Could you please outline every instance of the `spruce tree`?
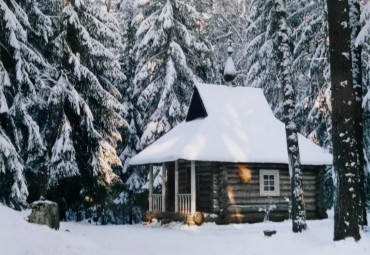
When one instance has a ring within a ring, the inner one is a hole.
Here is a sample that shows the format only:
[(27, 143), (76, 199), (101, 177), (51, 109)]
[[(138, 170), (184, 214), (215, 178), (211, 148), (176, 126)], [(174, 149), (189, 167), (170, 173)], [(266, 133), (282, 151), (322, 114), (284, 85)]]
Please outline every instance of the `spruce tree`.
[(292, 58), (291, 53), (291, 44), (288, 25), (286, 21), (286, 17), (285, 0), (275, 0), (274, 3), (275, 20), (272, 24), (272, 28), (276, 31), (274, 38), (274, 46), (279, 64), (278, 68), (279, 72), (279, 78), (283, 89), (284, 99), (283, 103), (284, 109), (284, 115), (286, 135), (288, 156), (289, 160), (289, 169), (291, 182), (292, 200), (292, 214), (293, 232), (300, 232), (306, 228), (305, 209), (304, 199), (302, 185), (302, 178), (297, 127), (295, 121), (295, 93), (292, 82), (291, 73)]
[(137, 66), (134, 82), (134, 98), (137, 102), (136, 106), (142, 114), (141, 118), (142, 126), (138, 132), (141, 137), (142, 148), (146, 146), (170, 129), (184, 118), (194, 82), (200, 77), (206, 77), (202, 72), (197, 74), (197, 70), (201, 70), (202, 62), (207, 60), (212, 47), (206, 42), (198, 39), (194, 30), (200, 15), (190, 3), (178, 0), (156, 0), (154, 1), (137, 1), (137, 5), (141, 10), (142, 20), (136, 34), (137, 42), (135, 46)]
[[(370, 80), (370, 69), (369, 60), (370, 45), (369, 41), (370, 35), (370, 1), (361, 8), (361, 21), (362, 28), (355, 42), (357, 44), (361, 45), (362, 49), (362, 66), (364, 70), (362, 74), (363, 80), (363, 118), (364, 140), (364, 146), (365, 158), (368, 166), (369, 166), (370, 156), (370, 98), (370, 92), (369, 88)], [(369, 167), (366, 167), (365, 180), (365, 185), (366, 207), (370, 209), (370, 171)]]
[(63, 179), (81, 175), (76, 161), (76, 152), (73, 143), (72, 132), (72, 128), (70, 123), (64, 112), (63, 112), (61, 117), (55, 114), (58, 113), (58, 109), (65, 107), (59, 103), (66, 99), (62, 98), (66, 94), (71, 93), (73, 97), (73, 90), (68, 92), (68, 87), (67, 80), (62, 76), (58, 81), (56, 85), (52, 88), (52, 92), (49, 98), (50, 105), (50, 109), (54, 112), (53, 117), (59, 117), (58, 125), (53, 127), (54, 131), (57, 135), (54, 145), (52, 146), (50, 159), (48, 161), (48, 165), (49, 175), (48, 182), (50, 186), (58, 185)]
[(359, 171), (362, 171), (361, 161), (359, 158), (362, 153), (359, 152), (360, 147), (357, 140), (358, 125), (357, 112), (361, 110), (355, 102), (356, 98), (355, 90), (353, 84), (350, 17), (348, 1), (342, 1), (328, 0), (328, 12), (330, 48), (331, 80), (332, 87), (333, 151), (333, 163), (335, 171), (338, 173), (338, 199), (335, 207), (334, 224), (334, 240), (341, 240), (347, 237), (353, 237), (356, 241), (361, 238), (359, 231), (359, 212), (358, 208), (359, 198), (358, 187)]
[[(54, 54), (61, 66), (66, 72), (70, 85), (71, 95), (67, 95), (69, 100), (69, 104), (64, 105), (64, 110), (71, 123), (72, 129), (76, 129), (74, 139), (79, 139), (76, 143), (79, 147), (76, 151), (81, 157), (79, 164), (83, 169), (79, 169), (82, 174), (106, 184), (111, 183), (116, 178), (111, 165), (121, 165), (114, 148), (121, 137), (117, 128), (125, 124), (122, 114), (125, 110), (118, 100), (121, 96), (117, 88), (125, 78), (121, 70), (115, 50), (121, 46), (119, 38), (116, 33), (117, 25), (109, 13), (103, 13), (100, 3), (85, 1), (69, 1), (62, 12), (61, 32), (53, 43), (55, 48)], [(59, 46), (63, 51), (58, 50)]]
[(365, 169), (364, 164), (365, 160), (363, 150), (363, 140), (364, 136), (363, 123), (363, 111), (362, 107), (363, 97), (363, 91), (362, 84), (363, 80), (362, 75), (362, 49), (361, 45), (355, 43), (361, 29), (360, 16), (360, 5), (359, 1), (355, 0), (350, 0), (349, 2), (350, 12), (349, 23), (351, 30), (351, 45), (352, 65), (352, 69), (354, 92), (354, 96), (355, 98), (353, 102), (356, 106), (354, 107), (357, 109), (355, 117), (355, 122), (359, 123), (356, 127), (356, 137), (358, 148), (358, 152), (359, 168), (359, 177), (357, 190), (358, 194), (358, 211), (359, 221), (360, 225), (367, 225), (366, 199), (365, 194)]
[(9, 110), (6, 98), (4, 94), (6, 88), (12, 87), (8, 74), (3, 65), (0, 61), (0, 188), (0, 202), (13, 208), (20, 209), (26, 206), (26, 201), (28, 193), (25, 180), (23, 163), (12, 142), (5, 132), (4, 127), (6, 128), (6, 124), (10, 117), (9, 114)]
[(14, 1), (1, 1), (0, 16), (2, 20), (0, 27), (0, 40), (1, 42), (0, 53), (3, 72), (6, 72), (10, 85), (3, 87), (3, 92), (8, 103), (9, 112), (5, 115), (1, 125), (6, 135), (23, 162), (23, 168), (28, 179), (30, 195), (29, 200), (38, 199), (41, 194), (45, 194), (46, 182), (46, 174), (44, 162), (46, 148), (40, 132), (40, 128), (37, 122), (39, 116), (38, 113), (45, 111), (42, 94), (45, 90), (45, 85), (41, 77), (43, 72), (47, 66), (47, 62), (36, 48), (31, 45), (28, 41), (28, 35), (32, 28), (26, 12), (21, 5)]
[(274, 19), (272, 10), (275, 2), (272, 0), (264, 1), (260, 0), (255, 2), (255, 3), (251, 9), (250, 18), (247, 23), (244, 34), (245, 34), (245, 39), (242, 46), (243, 51), (236, 55), (235, 61), (240, 69), (244, 70), (243, 76), (244, 82), (247, 86), (262, 88), (267, 99), (274, 113), (279, 119), (283, 119), (282, 115), (283, 109), (283, 91), (281, 85), (276, 78), (277, 70), (277, 64), (273, 47), (273, 41), (272, 39), (275, 32), (272, 28), (271, 21)]
[(293, 73), (292, 78), (296, 86), (296, 93), (297, 97), (296, 102), (296, 120), (299, 131), (307, 136), (314, 142), (326, 148), (331, 149), (331, 115), (330, 92), (330, 74), (328, 54), (328, 44), (327, 9), (325, 0), (318, 0), (312, 1), (304, 0), (302, 1), (287, 1), (289, 10), (289, 17), (288, 22), (293, 31), (291, 38), (293, 45), (293, 63), (292, 67)]

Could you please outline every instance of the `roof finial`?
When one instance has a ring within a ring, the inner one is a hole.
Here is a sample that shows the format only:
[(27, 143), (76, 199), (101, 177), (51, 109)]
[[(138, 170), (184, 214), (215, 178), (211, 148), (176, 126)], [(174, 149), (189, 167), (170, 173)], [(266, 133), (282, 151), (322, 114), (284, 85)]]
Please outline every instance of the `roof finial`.
[(227, 49), (228, 57), (225, 63), (224, 72), (224, 79), (226, 82), (230, 82), (234, 80), (236, 76), (236, 71), (234, 63), (232, 57), (232, 55), (234, 51), (232, 47), (231, 34), (230, 35), (228, 40), (229, 44), (229, 45)]

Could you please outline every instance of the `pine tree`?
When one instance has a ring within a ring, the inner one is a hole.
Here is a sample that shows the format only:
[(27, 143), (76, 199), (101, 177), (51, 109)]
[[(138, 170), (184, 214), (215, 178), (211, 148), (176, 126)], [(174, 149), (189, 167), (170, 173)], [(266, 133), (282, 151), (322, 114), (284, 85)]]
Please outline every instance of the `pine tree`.
[(291, 65), (292, 61), (291, 50), (291, 45), (288, 25), (286, 21), (285, 0), (275, 0), (274, 3), (275, 21), (273, 22), (272, 27), (276, 31), (276, 35), (274, 37), (274, 46), (277, 58), (280, 62), (278, 67), (279, 73), (279, 77), (284, 93), (284, 99), (283, 103), (284, 107), (284, 114), (287, 145), (292, 195), (292, 212), (293, 232), (300, 232), (306, 228), (305, 212), (305, 208), (302, 185), (302, 177), (299, 151), (297, 127), (295, 123), (295, 95), (291, 77)]
[(46, 182), (45, 183), (46, 175), (44, 162), (46, 149), (40, 132), (40, 128), (37, 122), (38, 113), (46, 109), (43, 103), (42, 94), (45, 88), (45, 84), (41, 78), (43, 70), (47, 67), (47, 63), (40, 53), (28, 41), (28, 35), (32, 28), (27, 14), (21, 5), (14, 1), (1, 1), (1, 13), (2, 21), (0, 25), (1, 57), (2, 66), (7, 73), (9, 80), (10, 86), (5, 87), (4, 93), (8, 102), (9, 114), (7, 114), (5, 123), (3, 128), (18, 154), (22, 158), (24, 170), (29, 183), (30, 199), (38, 199), (41, 194), (45, 194)]
[(135, 155), (141, 150), (140, 139), (137, 133), (138, 125), (136, 116), (140, 116), (140, 113), (135, 109), (134, 104), (136, 103), (133, 98), (133, 80), (135, 76), (135, 69), (136, 63), (134, 51), (136, 27), (133, 19), (135, 18), (136, 10), (134, 6), (134, 0), (122, 1), (117, 4), (118, 19), (120, 20), (120, 28), (123, 46), (121, 56), (122, 69), (124, 71), (127, 78), (124, 83), (122, 92), (123, 96), (123, 102), (127, 105), (128, 113), (127, 119), (129, 124), (128, 128), (123, 131), (126, 138), (122, 144), (123, 146), (120, 151), (120, 158), (123, 163), (123, 173), (125, 173), (128, 167), (129, 159)]
[(120, 61), (124, 72), (127, 78), (125, 81), (121, 92), (123, 96), (121, 101), (127, 106), (128, 114), (126, 118), (129, 124), (125, 129), (121, 132), (125, 138), (118, 150), (123, 166), (121, 174), (121, 178), (125, 185), (125, 189), (118, 194), (116, 205), (120, 205), (124, 209), (122, 213), (124, 215), (123, 222), (128, 223), (138, 222), (142, 217), (140, 208), (145, 208), (146, 200), (143, 202), (140, 198), (145, 189), (145, 180), (147, 172), (144, 166), (129, 166), (129, 160), (141, 150), (141, 145), (138, 133), (141, 124), (140, 119), (141, 114), (135, 106), (136, 102), (133, 96), (133, 89), (134, 91), (133, 81), (135, 77), (135, 70), (136, 64), (134, 48), (136, 40), (137, 21), (135, 18), (138, 13), (137, 9), (134, 5), (135, 0), (118, 1), (117, 6), (117, 13), (119, 22), (122, 41), (123, 46)]
[[(195, 26), (199, 18), (199, 14), (190, 3), (177, 0), (156, 0), (154, 1), (137, 1), (137, 5), (142, 11), (139, 15), (143, 18), (137, 31), (137, 42), (135, 47), (137, 64), (137, 69), (134, 81), (134, 98), (137, 102), (136, 106), (142, 114), (141, 118), (142, 126), (138, 133), (141, 137), (141, 145), (145, 147), (178, 123), (183, 120), (194, 82), (197, 78), (195, 70), (202, 65), (200, 60), (207, 61), (207, 55), (211, 50), (211, 46), (207, 43), (198, 40), (194, 31)], [(204, 77), (203, 73), (198, 75)]]
[(360, 239), (358, 209), (359, 196), (357, 188), (359, 176), (359, 171), (362, 169), (359, 150), (359, 146), (357, 142), (357, 137), (360, 123), (356, 117), (358, 112), (362, 110), (357, 108), (358, 104), (354, 103), (355, 97), (355, 90), (353, 84), (351, 42), (351, 33), (349, 9), (349, 1), (328, 0), (328, 11), (330, 50), (331, 78), (332, 87), (333, 151), (333, 165), (338, 174), (338, 198), (335, 210), (334, 221), (334, 240), (341, 240), (347, 237), (352, 237), (356, 240)]
[(290, 11), (288, 22), (292, 28), (293, 32), (291, 36), (294, 46), (293, 55), (294, 60), (292, 67), (293, 73), (292, 78), (296, 86), (296, 93), (297, 97), (296, 104), (296, 120), (299, 131), (307, 136), (313, 141), (326, 148), (331, 149), (331, 115), (330, 92), (330, 74), (328, 56), (328, 39), (326, 0), (303, 1), (287, 1), (287, 7)]
[(369, 58), (370, 46), (369, 42), (370, 32), (370, 4), (369, 2), (362, 6), (361, 11), (361, 20), (362, 28), (357, 38), (355, 43), (361, 45), (362, 49), (362, 66), (364, 70), (362, 74), (363, 78), (363, 114), (364, 144), (364, 148), (366, 163), (367, 163), (366, 168), (367, 172), (365, 174), (365, 188), (366, 202), (367, 208), (370, 208), (370, 170), (369, 166), (370, 158), (370, 103), (370, 94), (369, 85), (365, 86), (367, 84), (369, 84), (370, 79), (369, 75), (370, 71)]
[[(51, 53), (56, 62), (52, 64), (65, 71), (68, 82), (62, 86), (66, 93), (60, 98), (63, 114), (58, 115), (64, 119), (66, 115), (71, 126), (79, 170), (85, 182), (85, 186), (93, 195), (99, 184), (107, 187), (118, 180), (112, 166), (120, 167), (121, 163), (116, 154), (115, 149), (117, 142), (121, 140), (118, 128), (126, 124), (122, 116), (126, 110), (118, 100), (121, 96), (119, 89), (125, 77), (121, 70), (117, 54), (121, 45), (120, 38), (118, 34), (118, 25), (111, 13), (104, 12), (100, 2), (80, 1), (69, 1), (59, 14), (61, 18), (58, 24), (60, 29), (51, 42)], [(59, 8), (51, 8), (50, 13), (56, 12)]]
[(365, 192), (365, 175), (363, 145), (364, 132), (363, 127), (363, 111), (362, 107), (363, 91), (362, 84), (363, 80), (362, 75), (362, 61), (361, 57), (362, 53), (362, 49), (361, 45), (356, 45), (356, 40), (361, 29), (360, 16), (360, 5), (359, 1), (349, 0), (350, 14), (349, 23), (351, 30), (351, 45), (352, 65), (352, 69), (354, 92), (354, 96), (355, 98), (353, 102), (356, 105), (355, 108), (358, 109), (355, 116), (352, 116), (355, 118), (355, 122), (358, 122), (356, 133), (356, 138), (358, 147), (359, 167), (360, 165), (359, 174), (359, 179), (357, 189), (359, 199), (358, 206), (358, 211), (359, 221), (360, 225), (367, 225), (366, 199)]
[(13, 208), (20, 209), (26, 206), (26, 201), (28, 192), (23, 171), (24, 170), (23, 163), (20, 157), (9, 138), (5, 133), (3, 126), (9, 118), (9, 110), (4, 93), (6, 87), (10, 88), (11, 84), (8, 74), (1, 61), (0, 64), (0, 188), (0, 202)]
[(236, 55), (235, 62), (240, 69), (245, 70), (243, 74), (244, 83), (247, 86), (262, 88), (267, 99), (274, 113), (278, 118), (283, 119), (282, 115), (283, 109), (283, 91), (281, 85), (276, 78), (278, 62), (276, 60), (273, 47), (273, 41), (272, 39), (274, 32), (271, 26), (271, 21), (273, 20), (272, 11), (274, 4), (273, 0), (264, 1), (256, 1), (251, 9), (250, 18), (246, 25), (245, 31), (244, 33), (246, 38), (242, 47), (243, 51)]
[[(57, 133), (57, 137), (53, 146), (51, 150), (51, 156), (48, 162), (49, 177), (48, 180), (50, 186), (57, 185), (64, 179), (80, 175), (80, 172), (76, 160), (76, 152), (73, 144), (72, 133), (72, 128), (70, 123), (64, 113), (62, 114), (61, 120), (58, 126), (54, 127), (54, 130), (58, 129)], [(67, 90), (68, 84), (64, 77), (61, 77), (56, 85), (52, 88), (52, 92), (49, 99), (50, 103), (50, 109), (55, 110), (53, 115), (55, 116), (58, 108), (63, 108), (63, 105), (58, 104), (63, 100), (59, 98), (64, 96), (63, 94), (71, 93), (73, 97), (73, 92)]]

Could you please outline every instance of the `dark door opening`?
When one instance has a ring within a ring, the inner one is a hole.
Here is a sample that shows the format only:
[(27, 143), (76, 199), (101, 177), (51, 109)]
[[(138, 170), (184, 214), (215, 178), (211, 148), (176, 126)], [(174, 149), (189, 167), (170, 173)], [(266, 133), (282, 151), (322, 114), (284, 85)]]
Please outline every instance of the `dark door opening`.
[(167, 173), (167, 185), (166, 204), (166, 210), (170, 212), (174, 212), (175, 210), (175, 163), (173, 162), (168, 162), (170, 163), (166, 163)]

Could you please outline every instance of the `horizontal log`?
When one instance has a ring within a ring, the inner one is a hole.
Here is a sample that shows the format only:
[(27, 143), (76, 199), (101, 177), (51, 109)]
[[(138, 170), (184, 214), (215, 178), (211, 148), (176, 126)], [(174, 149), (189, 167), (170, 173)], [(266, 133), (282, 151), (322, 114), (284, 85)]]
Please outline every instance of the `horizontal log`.
[(310, 176), (303, 175), (302, 179), (303, 181), (303, 182), (307, 180), (316, 180), (317, 179), (316, 175), (308, 175)]
[(316, 211), (317, 209), (317, 208), (316, 204), (307, 203), (306, 205), (305, 203), (305, 210), (308, 211)]
[[(288, 211), (289, 209), (289, 204), (280, 203), (278, 204), (268, 204), (262, 205), (264, 204), (258, 205), (229, 205), (228, 210), (228, 212), (233, 213), (244, 213), (259, 212), (267, 210), (274, 211)], [(313, 204), (306, 204), (305, 206), (306, 212), (312, 212), (312, 211), (316, 212), (316, 206)]]
[(254, 197), (248, 198), (243, 197), (235, 199), (234, 198), (235, 204), (240, 204), (242, 205), (245, 204), (261, 204), (280, 203), (288, 203), (287, 199), (283, 197)]
[(272, 213), (271, 211), (267, 217), (267, 220), (277, 222), (279, 222), (289, 219), (289, 212), (276, 212), (272, 211)]
[(230, 188), (234, 191), (259, 191), (260, 187), (259, 183), (257, 184), (232, 184), (228, 183), (228, 187)]
[[(248, 186), (254, 185), (258, 185), (260, 184), (260, 180), (258, 179), (253, 179), (249, 182), (243, 182), (239, 177), (237, 178), (229, 178), (227, 182), (230, 185), (250, 185)], [(314, 180), (307, 180), (302, 182), (303, 186), (315, 186), (316, 189), (316, 181)], [(290, 187), (291, 184), (290, 179), (281, 179), (280, 177), (279, 181), (280, 185), (286, 185)]]
[(242, 213), (240, 214), (246, 213), (259, 212), (263, 212), (267, 210), (276, 211), (288, 211), (288, 204), (275, 204), (273, 205), (255, 205), (237, 206), (233, 206), (233, 205), (228, 207), (228, 212), (231, 213)]
[[(255, 223), (264, 221), (265, 217), (265, 214), (263, 213), (250, 213), (248, 214), (230, 214), (224, 219), (219, 219), (219, 221), (223, 220), (225, 221), (221, 223), (223, 224), (234, 223)], [(216, 223), (218, 223), (217, 220)]]
[[(252, 197), (273, 197), (271, 198), (280, 197), (287, 197), (291, 196), (291, 191), (289, 190), (280, 190), (280, 195), (278, 196), (262, 196), (260, 195), (260, 191), (259, 190), (257, 191), (234, 191), (233, 193), (233, 197), (236, 198), (240, 198), (247, 197), (247, 198)], [(312, 192), (311, 196), (315, 196), (315, 194), (316, 193)]]
[[(305, 193), (307, 191), (313, 191), (311, 192), (316, 193), (316, 187), (312, 185), (303, 185), (302, 187)], [(289, 190), (291, 189), (291, 185), (290, 184), (288, 185), (280, 185), (280, 190)]]
[(199, 202), (196, 204), (207, 204), (207, 205), (211, 203), (212, 199), (209, 197), (201, 197), (203, 198), (199, 198), (197, 202)]

